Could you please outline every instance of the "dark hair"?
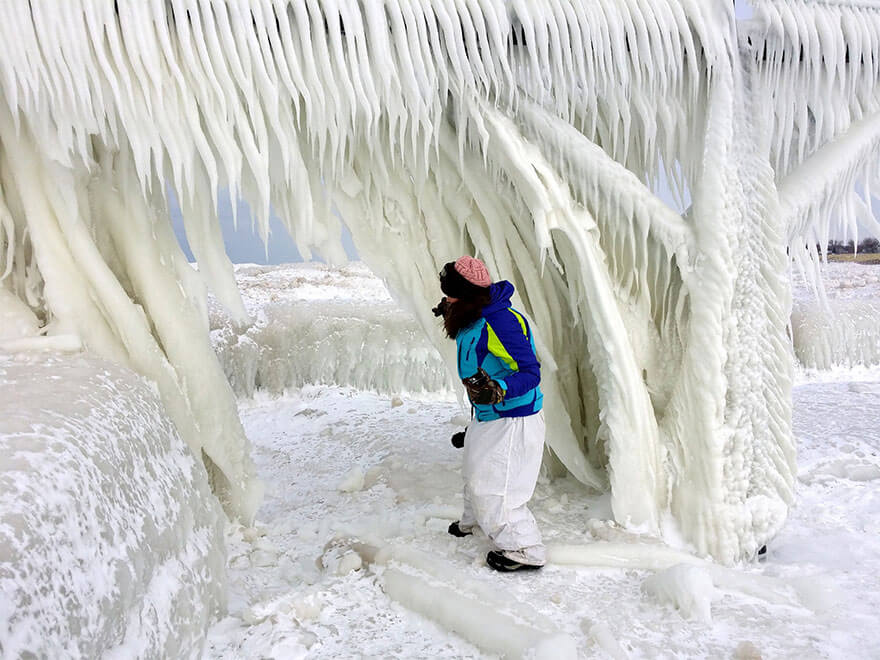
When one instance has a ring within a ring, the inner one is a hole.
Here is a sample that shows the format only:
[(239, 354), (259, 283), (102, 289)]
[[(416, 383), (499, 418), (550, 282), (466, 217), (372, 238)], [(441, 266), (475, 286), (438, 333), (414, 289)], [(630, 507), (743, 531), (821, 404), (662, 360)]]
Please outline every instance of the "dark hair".
[(482, 317), (483, 308), (490, 303), (491, 299), (489, 288), (480, 288), (479, 292), (465, 299), (459, 299), (446, 305), (444, 316), (444, 328), (448, 338), (455, 339), (460, 330), (467, 327)]

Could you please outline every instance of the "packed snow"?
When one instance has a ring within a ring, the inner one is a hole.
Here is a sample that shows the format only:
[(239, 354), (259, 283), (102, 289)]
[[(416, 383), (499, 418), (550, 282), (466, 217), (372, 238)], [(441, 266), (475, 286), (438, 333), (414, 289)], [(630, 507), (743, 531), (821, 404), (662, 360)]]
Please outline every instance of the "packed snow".
[[(880, 444), (875, 431), (880, 403), (880, 370), (863, 367), (856, 371), (801, 372), (795, 392), (794, 423), (799, 453), (798, 498), (786, 526), (770, 544), (767, 559), (725, 568), (663, 544), (654, 536), (633, 534), (612, 522), (609, 495), (591, 492), (572, 478), (541, 477), (532, 506), (548, 544), (549, 565), (537, 575), (498, 575), (484, 565), (489, 543), (482, 535), (456, 540), (445, 531), (461, 510), (460, 454), (448, 438), (469, 420), (452, 392), (363, 391), (341, 383), (291, 387), (283, 394), (260, 391), (239, 406), (268, 495), (253, 528), (229, 524), (230, 613), (210, 630), (206, 657), (342, 658), (347, 657), (617, 657), (872, 657), (880, 653), (880, 642), (874, 632), (880, 620)], [(388, 305), (378, 282), (357, 266), (342, 271), (318, 265), (274, 268), (237, 267), (248, 307), (255, 312), (303, 298), (348, 306), (355, 319), (367, 301)], [(830, 279), (869, 281), (880, 267), (844, 265)], [(337, 344), (331, 349), (349, 352), (348, 360), (376, 350), (361, 344)], [(290, 285), (302, 283), (299, 295)]]
[(34, 657), (103, 658), (191, 657), (201, 653), (206, 628), (225, 607), (226, 556), (223, 544), (223, 514), (209, 487), (205, 471), (178, 435), (152, 385), (126, 368), (86, 355), (0, 351), (0, 654), (5, 658)]

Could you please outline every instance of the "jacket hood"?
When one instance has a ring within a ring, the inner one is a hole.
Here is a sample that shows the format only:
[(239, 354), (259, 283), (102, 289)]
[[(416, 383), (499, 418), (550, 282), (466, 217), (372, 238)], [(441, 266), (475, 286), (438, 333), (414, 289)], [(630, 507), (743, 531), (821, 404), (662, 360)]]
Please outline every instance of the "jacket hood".
[(490, 303), (484, 307), (483, 312), (484, 315), (505, 309), (511, 306), (511, 298), (515, 290), (513, 285), (508, 280), (502, 280), (490, 285), (489, 289), (490, 293)]

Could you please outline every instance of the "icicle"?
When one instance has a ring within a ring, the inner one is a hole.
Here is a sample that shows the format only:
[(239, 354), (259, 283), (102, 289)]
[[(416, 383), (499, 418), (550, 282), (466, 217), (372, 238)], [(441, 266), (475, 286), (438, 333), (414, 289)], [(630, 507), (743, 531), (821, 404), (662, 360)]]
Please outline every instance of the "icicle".
[(11, 215), (5, 203), (2, 193), (2, 186), (0, 186), (0, 249), (5, 244), (5, 255), (2, 274), (0, 274), (0, 282), (8, 278), (13, 269), (16, 248), (15, 235), (15, 226)]

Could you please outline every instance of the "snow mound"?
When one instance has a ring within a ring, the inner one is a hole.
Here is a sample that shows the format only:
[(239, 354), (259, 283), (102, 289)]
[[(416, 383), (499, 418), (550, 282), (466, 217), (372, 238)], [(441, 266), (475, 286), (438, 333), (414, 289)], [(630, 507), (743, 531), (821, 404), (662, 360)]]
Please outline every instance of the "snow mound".
[(362, 490), (365, 485), (365, 473), (358, 467), (354, 467), (343, 477), (342, 481), (338, 484), (337, 489), (342, 492), (350, 493)]
[(711, 606), (715, 591), (712, 575), (702, 567), (680, 564), (658, 573), (645, 580), (642, 589), (660, 602), (670, 604), (677, 608), (685, 618), (694, 619), (707, 623), (711, 623)]
[(222, 513), (208, 486), (207, 476), (166, 415), (154, 387), (128, 370), (91, 357), (0, 357), (0, 645), (4, 657), (194, 657), (201, 652), (207, 628), (225, 604), (225, 555), (222, 543)]

